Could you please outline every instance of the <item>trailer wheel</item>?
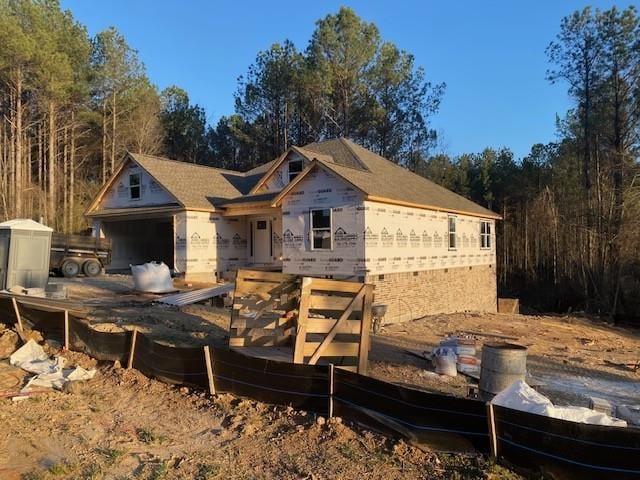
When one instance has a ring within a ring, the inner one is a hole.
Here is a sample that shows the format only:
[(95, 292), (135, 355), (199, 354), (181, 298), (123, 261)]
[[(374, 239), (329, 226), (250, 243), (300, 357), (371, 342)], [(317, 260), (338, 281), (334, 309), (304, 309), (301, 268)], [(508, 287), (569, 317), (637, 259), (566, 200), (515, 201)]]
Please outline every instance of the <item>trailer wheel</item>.
[(71, 278), (77, 276), (80, 271), (80, 265), (74, 260), (70, 259), (64, 261), (61, 266), (61, 270), (64, 277)]
[(94, 277), (100, 275), (102, 270), (102, 266), (99, 261), (93, 259), (89, 259), (83, 263), (82, 269), (84, 273), (87, 277)]

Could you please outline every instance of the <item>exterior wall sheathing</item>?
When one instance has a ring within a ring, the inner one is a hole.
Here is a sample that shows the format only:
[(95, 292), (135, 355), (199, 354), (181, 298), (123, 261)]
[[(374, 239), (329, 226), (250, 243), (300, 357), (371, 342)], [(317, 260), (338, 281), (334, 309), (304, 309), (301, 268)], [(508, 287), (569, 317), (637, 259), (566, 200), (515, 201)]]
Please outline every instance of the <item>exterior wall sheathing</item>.
[[(496, 312), (497, 306), (494, 221), (460, 214), (452, 215), (446, 213), (365, 201), (364, 206), (366, 227), (364, 235), (367, 274), (365, 280), (376, 285), (374, 302), (388, 305), (385, 322), (405, 321), (432, 314), (466, 311), (479, 311)], [(481, 248), (480, 233), (480, 221), (488, 221), (491, 229), (490, 248)], [(448, 220), (450, 216), (455, 217), (456, 231), (456, 244), (454, 249), (449, 248)]]
[[(460, 214), (453, 215), (456, 225), (456, 249), (449, 248), (448, 231), (449, 213), (364, 201), (362, 195), (328, 172), (319, 169), (312, 172), (285, 197), (282, 205), (283, 227), (283, 272), (289, 273), (340, 278), (348, 277), (376, 284), (375, 302), (389, 305), (385, 321), (394, 322), (418, 318), (429, 314), (465, 311), (482, 311), (495, 312), (497, 307), (494, 221)], [(333, 208), (333, 251), (311, 250), (309, 210), (313, 208)], [(488, 221), (491, 229), (490, 248), (481, 248), (480, 233), (480, 221)]]
[(187, 211), (176, 215), (175, 224), (175, 245), (176, 271), (186, 274), (184, 279), (194, 281), (213, 281), (221, 277), (221, 273), (230, 269), (236, 269), (246, 264), (247, 258), (247, 226), (245, 218), (226, 218), (216, 213)]
[[(364, 227), (364, 214), (361, 195), (335, 176), (321, 169), (310, 172), (284, 199), (282, 206), (282, 215), (283, 273), (319, 276), (351, 277), (364, 275), (364, 243), (361, 238)], [(310, 228), (310, 209), (332, 208), (332, 224), (333, 250), (315, 250), (311, 249)]]

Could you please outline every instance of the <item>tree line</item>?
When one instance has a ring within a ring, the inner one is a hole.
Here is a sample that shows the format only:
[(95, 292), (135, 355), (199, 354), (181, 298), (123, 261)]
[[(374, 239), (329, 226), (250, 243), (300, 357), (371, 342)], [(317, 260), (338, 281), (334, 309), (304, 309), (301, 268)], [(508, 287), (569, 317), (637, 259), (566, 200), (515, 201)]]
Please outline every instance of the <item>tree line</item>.
[(558, 142), (533, 145), (530, 153), (518, 161), (509, 150), (487, 149), (480, 153), (453, 157), (435, 154), (414, 167), (420, 173), (492, 209), (503, 216), (497, 231), (499, 283), (503, 291), (513, 293), (546, 310), (580, 309), (619, 318), (640, 318), (640, 170), (639, 166), (640, 128), (640, 19), (634, 6), (621, 10), (615, 7), (605, 11), (586, 8), (561, 20), (559, 33), (546, 50), (550, 67), (546, 75), (550, 82), (567, 86), (573, 105), (564, 117), (557, 119)]
[(160, 92), (151, 81), (137, 52), (114, 27), (91, 36), (69, 11), (62, 10), (58, 0), (0, 0), (0, 218), (24, 217), (43, 218), (46, 223), (61, 231), (76, 231), (85, 225), (82, 212), (99, 187), (112, 173), (126, 151), (162, 155), (179, 160), (241, 170), (269, 161), (293, 144), (301, 145), (327, 137), (348, 136), (392, 159), (405, 162), (413, 156), (424, 156), (436, 137), (428, 124), (428, 116), (436, 110), (444, 85), (431, 86), (409, 54), (382, 40), (375, 25), (363, 21), (348, 7), (319, 21), (306, 50), (300, 53), (289, 40), (258, 54), (246, 76), (239, 78), (235, 96), (236, 112), (208, 126), (204, 108), (192, 104), (186, 91), (174, 85)]
[(518, 160), (507, 147), (454, 156), (433, 153), (437, 138), (429, 120), (438, 109), (446, 85), (430, 82), (411, 54), (382, 39), (379, 30), (346, 7), (319, 20), (303, 51), (287, 39), (260, 52), (245, 74), (238, 79), (234, 112), (209, 125), (204, 108), (191, 102), (186, 91), (174, 85), (160, 92), (149, 78), (137, 52), (114, 27), (93, 36), (54, 0), (0, 0), (0, 218), (38, 217), (59, 231), (78, 231), (87, 225), (81, 214), (101, 184), (109, 177), (126, 151), (163, 155), (178, 160), (243, 170), (273, 159), (288, 147), (338, 136), (346, 137), (503, 215), (497, 231), (499, 284), (502, 291), (512, 293), (543, 309), (582, 309), (614, 316), (640, 317), (640, 252), (638, 152), (640, 128), (640, 21), (635, 8), (578, 11), (561, 20), (558, 35), (546, 48), (550, 69), (545, 73), (550, 83), (566, 89), (574, 104), (557, 122), (557, 142), (533, 145), (529, 154)]

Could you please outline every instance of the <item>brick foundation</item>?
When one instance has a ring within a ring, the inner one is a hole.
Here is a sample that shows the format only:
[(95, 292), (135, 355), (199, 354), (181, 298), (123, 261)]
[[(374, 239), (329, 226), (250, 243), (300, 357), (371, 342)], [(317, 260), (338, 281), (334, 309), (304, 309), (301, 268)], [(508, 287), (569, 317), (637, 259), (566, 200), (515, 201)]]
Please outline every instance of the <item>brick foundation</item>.
[(480, 265), (482, 266), (463, 267), (403, 273), (389, 273), (382, 275), (367, 275), (365, 281), (375, 285), (374, 302), (389, 305), (383, 323), (395, 323), (419, 318), (430, 314), (470, 311), (497, 312), (497, 295), (495, 265)]

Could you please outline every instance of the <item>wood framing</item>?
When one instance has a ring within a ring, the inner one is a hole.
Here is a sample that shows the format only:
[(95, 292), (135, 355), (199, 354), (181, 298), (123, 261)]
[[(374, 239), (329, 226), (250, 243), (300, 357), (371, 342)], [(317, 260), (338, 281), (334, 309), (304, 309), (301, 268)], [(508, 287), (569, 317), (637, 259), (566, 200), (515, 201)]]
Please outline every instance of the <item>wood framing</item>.
[(367, 371), (371, 322), (371, 306), (373, 298), (373, 285), (359, 283), (304, 277), (303, 282), (294, 356), (294, 362), (310, 364), (327, 363), (363, 374)]
[(373, 298), (373, 285), (351, 282), (305, 277), (270, 272), (239, 270), (237, 274), (233, 311), (231, 317), (229, 346), (250, 355), (302, 364), (332, 364), (338, 367), (366, 374), (368, 361), (369, 343), (369, 332), (371, 328), (371, 306)]
[(247, 270), (239, 269), (236, 274), (233, 309), (231, 313), (229, 347), (265, 346), (279, 346), (291, 344), (295, 330), (295, 317), (299, 295), (299, 288), (296, 276), (273, 272)]

